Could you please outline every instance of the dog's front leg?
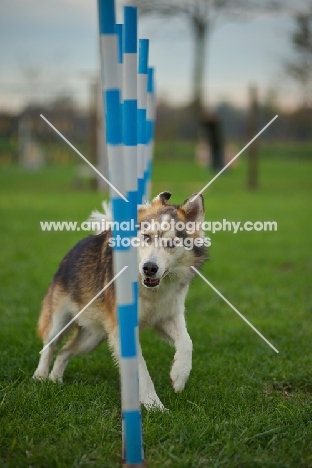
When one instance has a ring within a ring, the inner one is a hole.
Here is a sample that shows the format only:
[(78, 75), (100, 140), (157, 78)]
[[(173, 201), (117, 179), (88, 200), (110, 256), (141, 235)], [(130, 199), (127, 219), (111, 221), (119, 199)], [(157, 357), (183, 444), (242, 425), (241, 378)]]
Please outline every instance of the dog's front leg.
[(175, 349), (176, 350), (170, 374), (170, 376), (175, 392), (181, 392), (184, 388), (192, 367), (192, 342), (187, 330), (185, 321), (184, 312), (180, 312), (175, 316), (166, 321), (162, 322), (157, 328), (158, 331), (161, 337), (174, 343)]
[[(164, 406), (157, 395), (152, 381), (147, 368), (146, 363), (142, 354), (141, 346), (139, 345), (138, 355), (139, 377), (139, 385), (140, 403), (144, 405), (148, 409), (152, 409), (165, 410)], [(117, 332), (110, 334), (109, 339), (109, 343), (116, 361), (119, 362), (119, 342)]]
[(142, 354), (141, 346), (139, 344), (139, 382), (140, 402), (148, 409), (154, 409), (165, 410), (164, 406), (157, 395), (155, 390), (154, 385), (148, 371), (145, 360)]

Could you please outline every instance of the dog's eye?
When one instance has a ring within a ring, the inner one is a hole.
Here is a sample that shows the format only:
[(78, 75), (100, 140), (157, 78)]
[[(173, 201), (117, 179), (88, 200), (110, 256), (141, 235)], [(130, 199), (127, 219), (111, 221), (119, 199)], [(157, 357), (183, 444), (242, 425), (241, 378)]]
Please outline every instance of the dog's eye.
[(170, 249), (172, 249), (176, 247), (175, 243), (175, 239), (169, 239), (166, 244), (166, 247)]
[(142, 234), (142, 236), (143, 240), (149, 243), (151, 242), (151, 236), (148, 234)]

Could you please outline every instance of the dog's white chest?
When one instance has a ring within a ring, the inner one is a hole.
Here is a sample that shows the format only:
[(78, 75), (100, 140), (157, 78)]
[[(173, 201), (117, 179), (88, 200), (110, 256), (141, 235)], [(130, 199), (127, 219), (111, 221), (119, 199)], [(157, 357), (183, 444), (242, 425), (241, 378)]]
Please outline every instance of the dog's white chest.
[(185, 297), (187, 292), (188, 286), (184, 286), (182, 292), (180, 287), (179, 291), (172, 288), (163, 292), (158, 291), (147, 296), (143, 293), (140, 297), (139, 302), (139, 318), (140, 328), (152, 327), (158, 324), (157, 323), (165, 321), (181, 313), (184, 313), (184, 305)]

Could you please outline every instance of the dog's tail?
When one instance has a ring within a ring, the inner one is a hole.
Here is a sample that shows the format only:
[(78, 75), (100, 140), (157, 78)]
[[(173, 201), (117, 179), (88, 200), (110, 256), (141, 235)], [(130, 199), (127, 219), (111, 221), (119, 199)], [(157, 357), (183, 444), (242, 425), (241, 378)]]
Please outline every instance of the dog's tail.
[[(107, 224), (113, 222), (113, 218), (111, 206), (111, 203), (104, 201), (102, 203), (103, 214), (97, 210), (92, 211), (87, 221), (91, 224), (91, 230), (98, 234), (109, 229), (111, 227)], [(146, 206), (150, 206), (150, 202), (146, 200), (143, 204), (138, 204), (138, 211)]]
[(51, 326), (52, 309), (51, 309), (53, 301), (53, 287), (51, 284), (44, 298), (42, 303), (42, 307), (37, 326), (37, 333), (40, 338), (44, 341), (48, 333)]
[(103, 202), (102, 200), (102, 205), (103, 213), (102, 213), (97, 210), (92, 211), (91, 215), (89, 216), (88, 221), (91, 225), (92, 230), (94, 230), (96, 234), (99, 234), (109, 228), (105, 225), (112, 222), (112, 217), (111, 204), (107, 202), (104, 200)]

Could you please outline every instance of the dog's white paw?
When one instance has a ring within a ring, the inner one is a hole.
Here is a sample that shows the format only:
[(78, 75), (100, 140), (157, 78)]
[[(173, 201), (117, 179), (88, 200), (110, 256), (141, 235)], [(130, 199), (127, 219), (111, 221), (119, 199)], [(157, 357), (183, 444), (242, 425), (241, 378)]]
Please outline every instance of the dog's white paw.
[(32, 378), (33, 379), (39, 381), (43, 381), (47, 379), (48, 377), (48, 373), (44, 373), (36, 371), (33, 375)]
[(191, 367), (190, 363), (183, 360), (183, 361), (176, 359), (175, 359), (172, 366), (170, 374), (171, 381), (174, 389), (176, 393), (182, 392), (189, 377), (191, 369)]
[(49, 375), (49, 380), (50, 380), (55, 383), (63, 383), (63, 377), (59, 375), (58, 375), (52, 371), (51, 372)]
[(141, 404), (143, 404), (146, 409), (150, 411), (153, 410), (162, 411), (166, 411), (166, 409), (158, 397), (156, 393), (155, 395), (151, 396), (147, 395), (145, 397), (141, 398), (140, 399)]

